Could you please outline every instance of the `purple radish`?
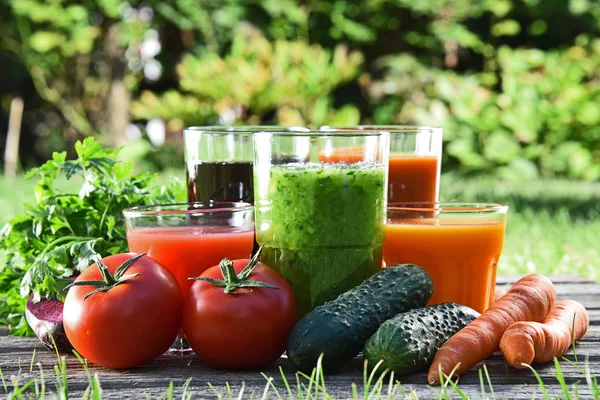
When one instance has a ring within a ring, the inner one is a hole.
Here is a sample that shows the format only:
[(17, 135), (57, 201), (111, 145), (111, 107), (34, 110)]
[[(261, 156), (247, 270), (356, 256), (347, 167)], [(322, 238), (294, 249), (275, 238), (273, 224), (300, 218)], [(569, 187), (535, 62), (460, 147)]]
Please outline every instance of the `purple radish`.
[(26, 318), (29, 324), (46, 348), (52, 351), (57, 351), (61, 353), (71, 353), (73, 348), (68, 340), (63, 327), (63, 310), (64, 304), (62, 301), (54, 299), (43, 299), (36, 303), (33, 302), (33, 297), (29, 296), (26, 306)]

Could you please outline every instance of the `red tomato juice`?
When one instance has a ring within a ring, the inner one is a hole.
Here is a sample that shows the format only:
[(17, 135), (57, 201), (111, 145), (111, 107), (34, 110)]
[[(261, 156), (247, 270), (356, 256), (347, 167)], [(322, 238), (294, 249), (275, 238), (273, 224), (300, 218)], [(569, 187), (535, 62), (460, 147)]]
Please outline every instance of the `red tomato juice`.
[(177, 280), (185, 297), (194, 281), (187, 278), (198, 276), (207, 269), (218, 264), (223, 258), (236, 259), (248, 258), (252, 250), (254, 239), (254, 230), (234, 231), (230, 228), (212, 227), (182, 227), (137, 228), (127, 233), (128, 242), (130, 251), (137, 253), (145, 253), (167, 267)]

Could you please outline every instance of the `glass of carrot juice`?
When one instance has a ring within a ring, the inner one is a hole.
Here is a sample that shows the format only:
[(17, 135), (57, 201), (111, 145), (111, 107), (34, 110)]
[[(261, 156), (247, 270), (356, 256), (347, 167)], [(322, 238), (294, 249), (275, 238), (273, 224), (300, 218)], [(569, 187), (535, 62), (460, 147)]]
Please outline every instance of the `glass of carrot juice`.
[[(251, 204), (242, 202), (196, 202), (188, 203), (134, 207), (124, 211), (127, 238), (130, 252), (145, 253), (159, 262), (171, 272), (178, 282), (185, 298), (193, 282), (187, 278), (198, 276), (208, 268), (218, 264), (225, 257), (232, 259), (249, 258), (254, 244), (254, 208)], [(171, 350), (185, 350), (185, 344), (179, 339)]]
[(417, 264), (429, 272), (434, 282), (434, 293), (429, 304), (436, 304), (444, 302), (454, 302), (468, 306), (481, 313), (487, 309), (493, 300), (497, 265), (503, 246), (508, 206), (490, 203), (389, 203), (387, 213), (386, 238), (383, 249), (383, 257), (386, 266), (404, 263)]
[(384, 131), (390, 133), (390, 143), (389, 164), (387, 202), (438, 202), (440, 177), (442, 146), (442, 136), (443, 132), (441, 128), (422, 126), (383, 125), (361, 125), (352, 127), (332, 126), (322, 126), (320, 130), (328, 132), (340, 132), (357, 130), (374, 131)]

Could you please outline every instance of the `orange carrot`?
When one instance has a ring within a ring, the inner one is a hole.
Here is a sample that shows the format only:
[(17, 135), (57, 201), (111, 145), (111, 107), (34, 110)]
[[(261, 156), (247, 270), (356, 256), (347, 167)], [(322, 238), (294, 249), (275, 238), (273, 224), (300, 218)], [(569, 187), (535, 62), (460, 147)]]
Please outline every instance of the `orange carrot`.
[(542, 321), (546, 316), (554, 303), (556, 295), (555, 289), (552, 283), (546, 276), (532, 274), (524, 277), (515, 283), (507, 293), (494, 303), (480, 316), (449, 339), (437, 352), (428, 372), (428, 382), (432, 385), (440, 384), (440, 372), (448, 376), (455, 368), (454, 375), (460, 375), (464, 373), (498, 349), (501, 337), (508, 327), (517, 321)]
[(525, 368), (533, 362), (538, 363), (548, 362), (555, 357), (561, 357), (570, 346), (572, 342), (580, 339), (587, 331), (589, 327), (589, 317), (586, 310), (579, 302), (572, 300), (561, 300), (556, 302), (542, 323), (534, 322), (518, 322), (510, 326), (503, 335), (500, 342), (500, 347), (507, 362), (515, 368)]
[(506, 294), (506, 291), (503, 289), (499, 288), (495, 288), (494, 295), (493, 303), (499, 300), (500, 298)]

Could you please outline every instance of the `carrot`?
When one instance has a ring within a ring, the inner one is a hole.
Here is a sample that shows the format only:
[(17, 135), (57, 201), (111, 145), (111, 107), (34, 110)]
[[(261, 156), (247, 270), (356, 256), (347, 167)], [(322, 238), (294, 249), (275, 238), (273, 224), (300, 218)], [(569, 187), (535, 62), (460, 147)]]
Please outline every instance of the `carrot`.
[(448, 376), (456, 368), (454, 375), (460, 375), (467, 371), (479, 362), (498, 350), (501, 337), (508, 327), (517, 321), (542, 321), (546, 316), (554, 303), (556, 295), (555, 289), (552, 283), (546, 276), (532, 274), (524, 277), (515, 283), (507, 293), (494, 303), (480, 316), (453, 336), (437, 351), (428, 373), (428, 382), (432, 385), (440, 384), (440, 372)]
[(525, 368), (533, 362), (538, 363), (548, 362), (554, 358), (562, 356), (570, 346), (572, 342), (580, 339), (587, 331), (589, 327), (589, 317), (586, 310), (579, 302), (572, 300), (561, 300), (556, 302), (542, 323), (534, 322), (518, 322), (510, 326), (503, 335), (500, 342), (500, 347), (507, 362), (515, 368)]
[(499, 288), (495, 288), (494, 295), (493, 303), (499, 300), (500, 298), (506, 294), (506, 291), (503, 289)]

